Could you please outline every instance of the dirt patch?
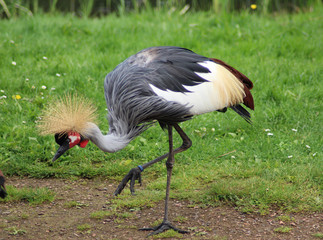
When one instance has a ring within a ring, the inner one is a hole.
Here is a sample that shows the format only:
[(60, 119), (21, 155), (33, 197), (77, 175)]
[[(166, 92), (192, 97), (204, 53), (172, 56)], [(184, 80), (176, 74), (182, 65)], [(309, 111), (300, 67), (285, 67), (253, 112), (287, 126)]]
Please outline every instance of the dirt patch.
[[(13, 185), (18, 188), (23, 187), (47, 187), (56, 193), (56, 198), (54, 202), (33, 206), (23, 202), (15, 203), (0, 203), (0, 239), (122, 239), (145, 239), (148, 233), (137, 230), (142, 227), (149, 227), (155, 222), (163, 218), (163, 201), (157, 203), (155, 207), (140, 210), (132, 209), (127, 209), (117, 215), (113, 214), (99, 219), (91, 218), (91, 214), (98, 211), (109, 212), (109, 201), (113, 198), (112, 194), (117, 185), (100, 179), (85, 180), (81, 179), (76, 181), (57, 179), (31, 179), (7, 178), (7, 185)], [(305, 214), (282, 214), (278, 212), (273, 212), (266, 216), (243, 214), (233, 208), (227, 207), (205, 208), (193, 207), (188, 202), (172, 200), (170, 204), (170, 219), (175, 220), (173, 224), (182, 229), (190, 231), (190, 233), (182, 235), (182, 239), (311, 239), (321, 239), (312, 234), (323, 233), (322, 225), (323, 213)], [(283, 231), (287, 229), (287, 233), (281, 233), (277, 232), (278, 227)], [(289, 216), (289, 221), (284, 220), (280, 215)]]

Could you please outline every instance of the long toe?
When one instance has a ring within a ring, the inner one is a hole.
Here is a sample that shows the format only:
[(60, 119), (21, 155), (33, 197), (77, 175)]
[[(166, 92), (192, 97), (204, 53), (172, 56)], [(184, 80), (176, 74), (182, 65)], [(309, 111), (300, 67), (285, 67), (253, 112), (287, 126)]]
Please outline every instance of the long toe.
[(138, 230), (147, 231), (154, 231), (147, 235), (150, 236), (155, 235), (171, 229), (172, 229), (177, 232), (182, 233), (182, 234), (189, 233), (188, 231), (182, 230), (175, 227), (169, 222), (167, 222), (169, 221), (161, 223), (159, 226), (152, 228), (142, 228)]
[(132, 168), (128, 173), (123, 179), (118, 186), (114, 193), (115, 196), (119, 195), (123, 190), (126, 186), (129, 181), (130, 181), (130, 190), (132, 195), (136, 195), (134, 194), (135, 190), (134, 189), (135, 181), (138, 180), (141, 185), (141, 171), (137, 166), (136, 168)]

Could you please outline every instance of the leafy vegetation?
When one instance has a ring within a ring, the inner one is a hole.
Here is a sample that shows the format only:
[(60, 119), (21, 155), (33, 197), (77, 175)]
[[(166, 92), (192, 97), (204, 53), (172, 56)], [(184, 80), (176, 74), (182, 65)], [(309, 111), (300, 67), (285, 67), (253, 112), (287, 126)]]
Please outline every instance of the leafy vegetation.
[[(238, 14), (203, 12), (181, 14), (178, 10), (172, 12), (152, 9), (144, 11), (140, 14), (128, 14), (121, 17), (113, 14), (100, 19), (82, 19), (69, 15), (40, 15), (0, 21), (0, 122), (0, 167), (5, 174), (40, 178), (72, 176), (90, 178), (101, 176), (118, 181), (133, 167), (159, 156), (167, 151), (167, 134), (162, 132), (158, 124), (152, 127), (132, 142), (123, 150), (114, 154), (103, 153), (91, 143), (84, 149), (75, 147), (53, 164), (51, 159), (58, 148), (53, 137), (40, 137), (36, 125), (46, 104), (53, 99), (68, 93), (76, 92), (92, 100), (98, 108), (100, 127), (105, 134), (108, 130), (103, 85), (104, 76), (126, 58), (144, 48), (159, 45), (175, 45), (188, 48), (200, 54), (221, 59), (233, 66), (248, 76), (254, 83), (255, 110), (252, 114), (253, 125), (249, 125), (231, 110), (224, 114), (214, 112), (199, 116), (181, 125), (193, 142), (193, 147), (186, 152), (176, 155), (171, 197), (208, 205), (230, 204), (248, 212), (258, 211), (265, 214), (271, 207), (292, 211), (322, 211), (321, 191), (322, 181), (322, 109), (323, 87), (321, 83), (322, 55), (322, 7), (319, 3), (312, 11), (298, 14), (259, 15), (242, 12)], [(143, 173), (144, 190), (137, 190), (138, 196), (130, 199), (127, 189), (117, 200), (116, 206), (130, 208), (149, 206), (164, 198), (166, 174), (164, 163), (153, 165)], [(181, 145), (180, 138), (176, 136), (175, 143)], [(8, 187), (9, 196), (13, 188)]]
[(120, 15), (130, 12), (138, 12), (152, 9), (173, 11), (178, 9), (182, 15), (189, 11), (211, 10), (218, 13), (220, 12), (227, 11), (231, 12), (234, 11), (248, 10), (251, 12), (265, 13), (286, 11), (293, 12), (299, 12), (305, 9), (307, 9), (320, 2), (319, 0), (265, 0), (267, 1), (257, 0), (252, 1), (248, 0), (162, 0), (147, 0), (143, 1), (133, 0), (52, 0), (48, 1), (32, 0), (0, 0), (0, 17), (5, 17), (10, 18), (23, 15), (33, 16), (31, 15), (46, 12), (52, 14), (59, 12), (69, 12), (81, 17), (87, 18), (90, 16), (103, 16), (114, 12)]

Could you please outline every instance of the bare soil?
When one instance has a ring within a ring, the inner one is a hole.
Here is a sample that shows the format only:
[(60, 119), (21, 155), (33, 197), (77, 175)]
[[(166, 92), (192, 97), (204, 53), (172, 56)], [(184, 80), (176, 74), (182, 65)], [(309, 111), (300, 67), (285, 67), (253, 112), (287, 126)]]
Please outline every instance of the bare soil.
[[(147, 232), (139, 231), (139, 228), (151, 226), (156, 221), (162, 219), (163, 215), (164, 201), (158, 202), (154, 207), (133, 211), (127, 209), (123, 211), (133, 213), (128, 217), (122, 217), (114, 215), (98, 219), (91, 218), (91, 213), (98, 211), (109, 211), (109, 200), (113, 198), (113, 192), (116, 187), (115, 183), (108, 182), (102, 179), (81, 180), (43, 179), (33, 179), (12, 177), (7, 179), (7, 185), (13, 185), (18, 188), (23, 187), (47, 187), (56, 193), (55, 201), (33, 206), (26, 202), (8, 203), (0, 203), (0, 239), (82, 239), (147, 239)], [(231, 207), (210, 207), (206, 208), (192, 207), (189, 202), (172, 200), (170, 204), (170, 219), (178, 219), (172, 223), (183, 230), (187, 230), (191, 233), (182, 235), (182, 239), (285, 239), (320, 239), (319, 235), (323, 233), (322, 225), (323, 213), (295, 213), (289, 214), (278, 212), (272, 212), (265, 216), (254, 214), (244, 214)], [(289, 233), (281, 233), (274, 231), (281, 227), (290, 227)], [(71, 201), (76, 201), (80, 204), (71, 208), (65, 204)], [(290, 221), (282, 221), (281, 215), (292, 217)], [(81, 225), (84, 229), (79, 229)]]

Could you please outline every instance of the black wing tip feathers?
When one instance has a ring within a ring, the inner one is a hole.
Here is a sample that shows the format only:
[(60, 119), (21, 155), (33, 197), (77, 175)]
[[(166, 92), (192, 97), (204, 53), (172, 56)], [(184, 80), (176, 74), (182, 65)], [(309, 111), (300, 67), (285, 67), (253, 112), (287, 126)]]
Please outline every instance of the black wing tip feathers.
[(229, 107), (232, 109), (241, 116), (244, 120), (250, 124), (252, 124), (251, 117), (250, 113), (244, 108), (240, 105), (236, 105), (236, 106)]

